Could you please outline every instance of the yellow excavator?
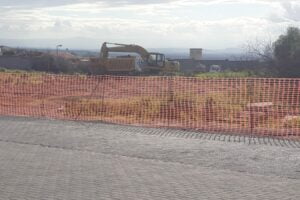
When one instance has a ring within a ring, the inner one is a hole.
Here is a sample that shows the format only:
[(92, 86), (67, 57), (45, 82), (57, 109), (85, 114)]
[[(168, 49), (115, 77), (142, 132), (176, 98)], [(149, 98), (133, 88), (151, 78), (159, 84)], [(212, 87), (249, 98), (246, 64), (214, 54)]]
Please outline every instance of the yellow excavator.
[[(152, 52), (149, 52), (144, 48), (140, 46), (132, 44), (124, 44), (112, 43), (104, 42), (101, 48), (100, 54), (99, 65), (100, 69), (105, 73), (126, 74), (161, 74), (175, 73), (180, 71), (180, 66), (179, 62), (175, 61), (170, 61), (166, 59), (164, 54)], [(119, 53), (119, 56), (112, 58), (110, 58), (109, 52)], [(136, 55), (123, 55), (126, 53), (133, 53)]]

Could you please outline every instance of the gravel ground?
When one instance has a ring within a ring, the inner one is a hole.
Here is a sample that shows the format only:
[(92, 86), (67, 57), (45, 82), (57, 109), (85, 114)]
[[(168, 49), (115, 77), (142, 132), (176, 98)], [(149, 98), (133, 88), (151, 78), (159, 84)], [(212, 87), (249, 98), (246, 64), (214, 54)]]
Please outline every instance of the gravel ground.
[(0, 117), (0, 199), (300, 199), (300, 144), (297, 142), (267, 138), (257, 138), (172, 130), (113, 125), (97, 123), (73, 122), (24, 118)]

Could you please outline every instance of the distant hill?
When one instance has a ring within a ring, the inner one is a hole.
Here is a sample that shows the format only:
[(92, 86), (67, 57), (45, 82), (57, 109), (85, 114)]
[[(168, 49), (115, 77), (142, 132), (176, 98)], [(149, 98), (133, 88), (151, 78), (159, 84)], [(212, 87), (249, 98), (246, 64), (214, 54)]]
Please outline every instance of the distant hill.
[[(226, 49), (212, 50), (204, 49), (203, 52), (203, 59), (206, 60), (227, 60), (225, 59), (232, 60), (238, 60), (243, 54), (243, 53), (242, 49), (232, 48), (230, 49)], [(148, 48), (150, 49), (146, 49), (150, 52), (159, 52), (165, 54), (167, 58), (174, 59), (185, 59), (189, 58), (189, 49), (187, 48)], [(81, 56), (98, 56), (100, 50), (73, 50), (71, 51)]]
[[(231, 60), (235, 60), (239, 58), (243, 55), (243, 50), (238, 48), (229, 48), (227, 49), (219, 49), (215, 50), (207, 49), (203, 49), (203, 59), (206, 60), (227, 60), (225, 59)], [(189, 49), (187, 48), (159, 48), (155, 49), (149, 49), (149, 51), (154, 51), (163, 53), (167, 56), (166, 57), (173, 59), (184, 59), (189, 58)]]
[[(60, 48), (60, 50), (64, 50), (67, 48), (72, 52), (80, 56), (89, 57), (99, 56), (100, 46), (101, 48), (101, 42), (96, 42), (93, 40), (85, 39), (81, 39), (83, 40), (81, 48), (76, 47), (75, 44), (76, 39), (67, 39), (65, 40), (61, 39), (57, 40), (35, 39), (29, 40), (11, 39), (9, 40), (0, 38), (0, 45), (5, 45), (13, 47), (29, 48), (33, 49), (46, 51), (47, 50), (55, 50), (57, 44), (63, 44), (63, 47)], [(203, 54), (203, 59), (208, 60), (223, 60), (227, 59), (232, 60), (236, 60), (243, 55), (243, 50), (239, 48), (214, 49), (205, 49), (204, 47)], [(167, 58), (174, 59), (182, 59), (189, 58), (189, 48), (147, 48), (148, 51), (153, 52), (157, 52), (164, 53)], [(99, 49), (89, 49), (88, 46), (93, 46), (99, 43)], [(47, 48), (39, 48), (42, 44)]]

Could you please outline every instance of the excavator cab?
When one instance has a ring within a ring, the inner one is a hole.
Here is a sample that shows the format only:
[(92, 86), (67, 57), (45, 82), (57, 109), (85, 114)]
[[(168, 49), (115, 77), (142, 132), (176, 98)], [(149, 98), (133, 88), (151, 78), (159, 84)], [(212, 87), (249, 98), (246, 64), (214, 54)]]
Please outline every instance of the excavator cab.
[(162, 67), (160, 68), (164, 67), (165, 63), (165, 55), (160, 53), (149, 53), (150, 55), (149, 54), (149, 58), (148, 62), (150, 66), (157, 67)]

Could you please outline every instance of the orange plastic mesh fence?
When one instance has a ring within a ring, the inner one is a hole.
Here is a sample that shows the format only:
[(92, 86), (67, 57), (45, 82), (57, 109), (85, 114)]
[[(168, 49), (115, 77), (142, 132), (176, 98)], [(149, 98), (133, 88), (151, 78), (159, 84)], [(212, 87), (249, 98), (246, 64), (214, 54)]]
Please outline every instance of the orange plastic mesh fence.
[(128, 124), (155, 127), (172, 127), (213, 132), (262, 135), (295, 139), (300, 138), (300, 79), (258, 79), (254, 78), (244, 79), (205, 79), (182, 77), (138, 77), (62, 75), (40, 74), (26, 74), (0, 73), (0, 115), (41, 117), (71, 120), (101, 121), (122, 124)]

